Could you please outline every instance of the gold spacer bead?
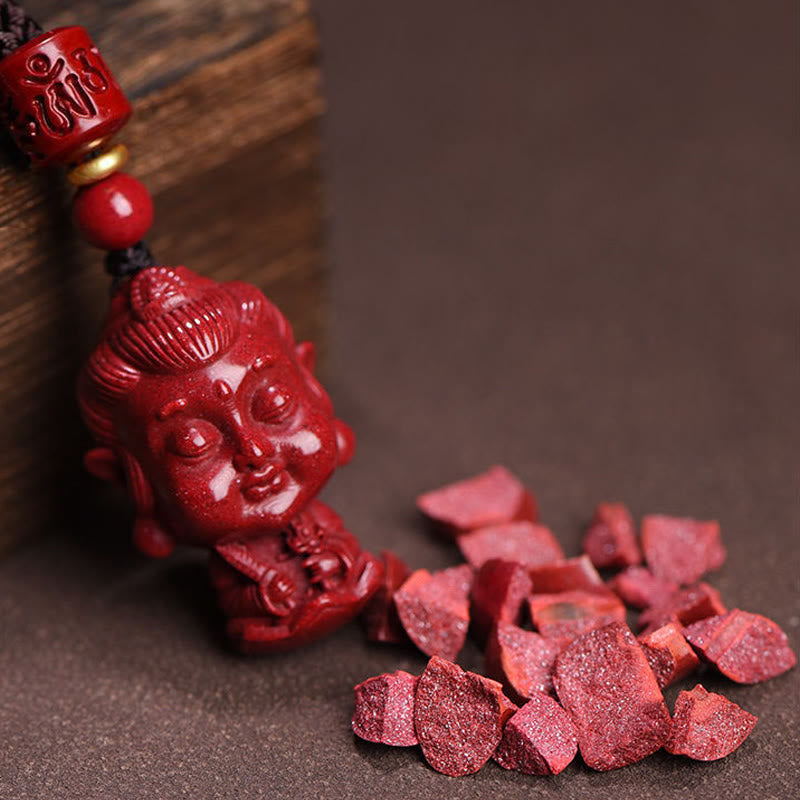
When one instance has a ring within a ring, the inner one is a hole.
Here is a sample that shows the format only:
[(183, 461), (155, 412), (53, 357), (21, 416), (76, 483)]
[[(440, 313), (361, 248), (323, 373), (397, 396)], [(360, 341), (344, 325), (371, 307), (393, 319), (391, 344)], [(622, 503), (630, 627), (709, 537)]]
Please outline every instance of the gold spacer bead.
[(126, 146), (120, 143), (105, 151), (75, 166), (68, 174), (68, 179), (74, 186), (83, 186), (100, 181), (116, 172), (128, 161), (128, 150)]
[(101, 137), (90, 142), (81, 148), (80, 154), (80, 158), (75, 159), (76, 162), (82, 158), (85, 159), (95, 151), (107, 145), (111, 138), (107, 136), (105, 137)]

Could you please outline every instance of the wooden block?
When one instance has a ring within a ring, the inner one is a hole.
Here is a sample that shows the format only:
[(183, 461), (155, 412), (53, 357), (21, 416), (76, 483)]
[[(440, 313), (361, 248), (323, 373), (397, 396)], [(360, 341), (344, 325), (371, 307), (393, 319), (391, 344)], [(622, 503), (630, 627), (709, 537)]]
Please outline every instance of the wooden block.
[[(84, 24), (134, 102), (135, 115), (121, 136), (133, 154), (127, 168), (153, 191), (157, 221), (147, 240), (160, 263), (185, 265), (219, 279), (246, 279), (260, 286), (287, 314), (299, 336), (321, 342), (325, 288), (322, 251), (322, 198), (319, 121), (323, 108), (317, 59), (318, 42), (306, 2), (229, 0), (225, 2), (142, 0), (134, 4), (75, 2), (64, 12), (59, 1), (38, 3), (43, 25)], [(22, 171), (9, 154), (0, 155), (0, 384), (4, 403), (0, 426), (0, 550), (35, 532), (76, 529), (99, 486), (82, 475), (81, 457), (88, 443), (74, 400), (75, 377), (96, 336), (108, 302), (109, 279), (102, 270), (102, 253), (80, 243), (67, 217), (71, 192), (60, 173)]]

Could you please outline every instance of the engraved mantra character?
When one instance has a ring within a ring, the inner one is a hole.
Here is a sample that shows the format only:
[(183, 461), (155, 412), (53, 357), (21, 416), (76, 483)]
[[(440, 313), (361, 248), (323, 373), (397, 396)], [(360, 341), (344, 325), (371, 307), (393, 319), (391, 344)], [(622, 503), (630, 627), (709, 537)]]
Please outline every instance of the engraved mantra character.
[(34, 139), (41, 126), (47, 133), (57, 136), (65, 136), (75, 128), (75, 117), (91, 118), (98, 112), (91, 96), (105, 92), (109, 85), (100, 63), (92, 64), (89, 53), (85, 48), (79, 48), (71, 53), (70, 60), (78, 71), (64, 70), (67, 66), (65, 58), (59, 58), (53, 63), (46, 53), (36, 53), (30, 56), (26, 63), (27, 73), (23, 78), (24, 82), (42, 87), (42, 91), (33, 98), (34, 107), (38, 110), (38, 119), (31, 116), (34, 126), (25, 133)]
[(16, 49), (0, 61), (0, 113), (18, 146), (37, 166), (72, 163), (118, 132), (130, 117), (131, 106), (84, 28), (73, 26), (59, 28), (34, 38)]

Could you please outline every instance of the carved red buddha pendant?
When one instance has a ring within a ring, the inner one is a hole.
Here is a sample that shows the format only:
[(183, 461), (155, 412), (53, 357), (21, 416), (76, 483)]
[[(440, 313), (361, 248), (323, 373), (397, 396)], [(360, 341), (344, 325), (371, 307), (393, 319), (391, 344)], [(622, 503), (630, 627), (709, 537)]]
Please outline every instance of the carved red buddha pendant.
[(335, 418), (329, 397), (313, 375), (314, 348), (310, 343), (295, 344), (287, 319), (255, 287), (239, 282), (220, 284), (183, 268), (149, 267), (120, 285), (98, 344), (81, 374), (78, 393), (81, 410), (98, 446), (86, 455), (86, 466), (95, 476), (124, 483), (136, 508), (135, 543), (146, 555), (167, 556), (176, 542), (211, 548), (211, 577), (233, 641), (245, 652), (266, 652), (292, 648), (317, 638), (357, 615), (380, 583), (381, 563), (362, 549), (335, 513), (315, 498), (336, 467), (351, 459), (355, 439), (347, 425)]
[(233, 640), (245, 652), (264, 652), (292, 648), (317, 638), (357, 615), (380, 583), (382, 567), (343, 526), (340, 518), (315, 498), (336, 467), (349, 461), (354, 447), (352, 431), (334, 416), (330, 399), (313, 375), (314, 346), (295, 343), (289, 323), (258, 289), (240, 282), (221, 284), (180, 267), (157, 266), (143, 239), (153, 219), (153, 203), (144, 185), (120, 170), (127, 160), (127, 147), (109, 141), (130, 118), (131, 107), (86, 31), (76, 26), (43, 32), (15, 1), (0, 0), (0, 114), (21, 151), (37, 166), (63, 165), (77, 188), (71, 214), (78, 230), (89, 243), (109, 251), (105, 261), (116, 291), (100, 340), (80, 376), (79, 407), (98, 445), (85, 456), (92, 474), (125, 486), (136, 508), (135, 543), (147, 556), (164, 557), (180, 542), (211, 549), (211, 576)]

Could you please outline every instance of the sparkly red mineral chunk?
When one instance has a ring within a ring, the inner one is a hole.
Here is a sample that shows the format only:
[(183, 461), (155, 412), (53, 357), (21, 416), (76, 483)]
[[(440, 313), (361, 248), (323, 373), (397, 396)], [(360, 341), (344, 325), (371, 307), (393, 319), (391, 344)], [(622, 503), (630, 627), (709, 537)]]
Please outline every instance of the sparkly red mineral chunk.
[(495, 466), (480, 475), (451, 484), (419, 496), (416, 503), (419, 510), (438, 525), (442, 532), (452, 536), (482, 527), (518, 520), (536, 521), (538, 517), (538, 506), (535, 498), (514, 475), (502, 466)]
[(361, 738), (373, 742), (397, 746), (412, 746), (418, 743), (414, 725), (414, 699), (418, 678), (405, 671), (397, 671), (390, 674), (385, 674), (370, 678), (355, 687), (355, 708), (352, 720), (352, 728), (354, 733)]
[(644, 517), (642, 524), (642, 546), (646, 562), (654, 574), (680, 584), (693, 584), (708, 571), (717, 569), (724, 563), (726, 551), (720, 540), (720, 530), (718, 522), (654, 515)]
[(651, 571), (645, 567), (637, 566), (631, 566), (618, 574), (607, 583), (608, 587), (618, 595), (626, 605), (633, 608), (642, 609), (661, 604), (679, 588), (678, 584), (653, 575)]
[(362, 620), (368, 641), (391, 643), (406, 641), (407, 637), (398, 617), (394, 602), (394, 594), (410, 575), (410, 569), (399, 557), (390, 551), (383, 551), (381, 555), (384, 566), (383, 582), (362, 613)]
[(708, 584), (701, 582), (696, 585), (675, 591), (661, 603), (645, 610), (639, 617), (639, 625), (645, 627), (644, 635), (661, 627), (669, 622), (677, 622), (687, 625), (708, 617), (715, 616), (726, 612), (727, 610), (721, 599), (718, 591)]
[(414, 723), (423, 754), (432, 768), (446, 775), (459, 776), (476, 772), (490, 759), (500, 742), (505, 721), (517, 709), (505, 696), (499, 683), (476, 674), (464, 671), (456, 665), (435, 655), (430, 660), (418, 683), (415, 700)]
[(606, 594), (611, 593), (586, 554), (581, 556), (531, 568), (530, 575), (533, 582), (534, 592), (542, 594), (551, 594), (576, 590), (581, 590)]
[(483, 528), (458, 536), (457, 543), (465, 559), (475, 568), (479, 568), (488, 560), (496, 558), (513, 561), (532, 567), (536, 567), (563, 559), (564, 553), (551, 531), (547, 527), (526, 521), (521, 521)]
[(499, 622), (488, 638), (485, 654), (485, 666), (487, 674), (501, 682), (511, 698), (519, 702), (525, 701), (538, 692), (553, 694), (552, 675), (556, 658), (560, 650), (558, 644), (534, 632), (523, 630), (515, 625)]
[(699, 660), (691, 647), (684, 637), (680, 626), (674, 622), (670, 622), (638, 640), (656, 677), (659, 687), (663, 689), (695, 671), (699, 665)]
[(577, 731), (570, 717), (556, 701), (545, 694), (535, 693), (530, 700), (509, 719), (505, 726), (502, 739), (493, 757), (502, 767), (534, 775), (552, 775), (560, 773), (571, 763), (577, 752)]
[(690, 625), (684, 631), (685, 637), (705, 660), (715, 665), (717, 669), (733, 681), (748, 684), (764, 681), (788, 671), (796, 664), (796, 657), (789, 645), (786, 635), (776, 623), (761, 615), (734, 609), (726, 614), (705, 619)]
[(554, 674), (554, 683), (559, 700), (571, 716), (578, 730), (579, 750), (588, 767), (603, 771), (625, 766), (640, 760), (659, 749), (669, 737), (671, 720), (660, 689), (644, 654), (625, 624), (616, 623), (585, 634), (576, 640), (558, 657)]
[(757, 721), (757, 717), (745, 711), (736, 704), (721, 695), (707, 692), (699, 683), (692, 691), (682, 691), (676, 700), (671, 734), (664, 747), (670, 753), (687, 756), (695, 760), (710, 761), (723, 758), (738, 748), (752, 731)]
[(626, 506), (621, 503), (600, 503), (596, 508), (593, 519), (585, 535), (583, 542), (583, 552), (588, 555), (594, 566), (600, 569), (632, 566), (641, 562), (642, 556), (636, 538), (636, 534), (631, 516)]
[(472, 587), (471, 600), (472, 630), (479, 643), (483, 644), (496, 622), (519, 623), (523, 603), (530, 593), (532, 585), (526, 568), (517, 563), (494, 558), (484, 563), (477, 573)]
[(584, 591), (575, 591), (543, 595), (537, 594), (531, 595), (528, 602), (531, 616), (534, 625), (543, 636), (563, 648), (578, 636), (588, 631), (603, 627), (613, 622), (625, 622), (625, 607), (614, 594), (600, 595)]
[(462, 565), (431, 574), (425, 569), (414, 572), (394, 595), (396, 609), (403, 628), (418, 648), (428, 655), (440, 655), (445, 658), (454, 659), (463, 646), (469, 626), (469, 607), (468, 600), (473, 578), (473, 569), (468, 565)]

